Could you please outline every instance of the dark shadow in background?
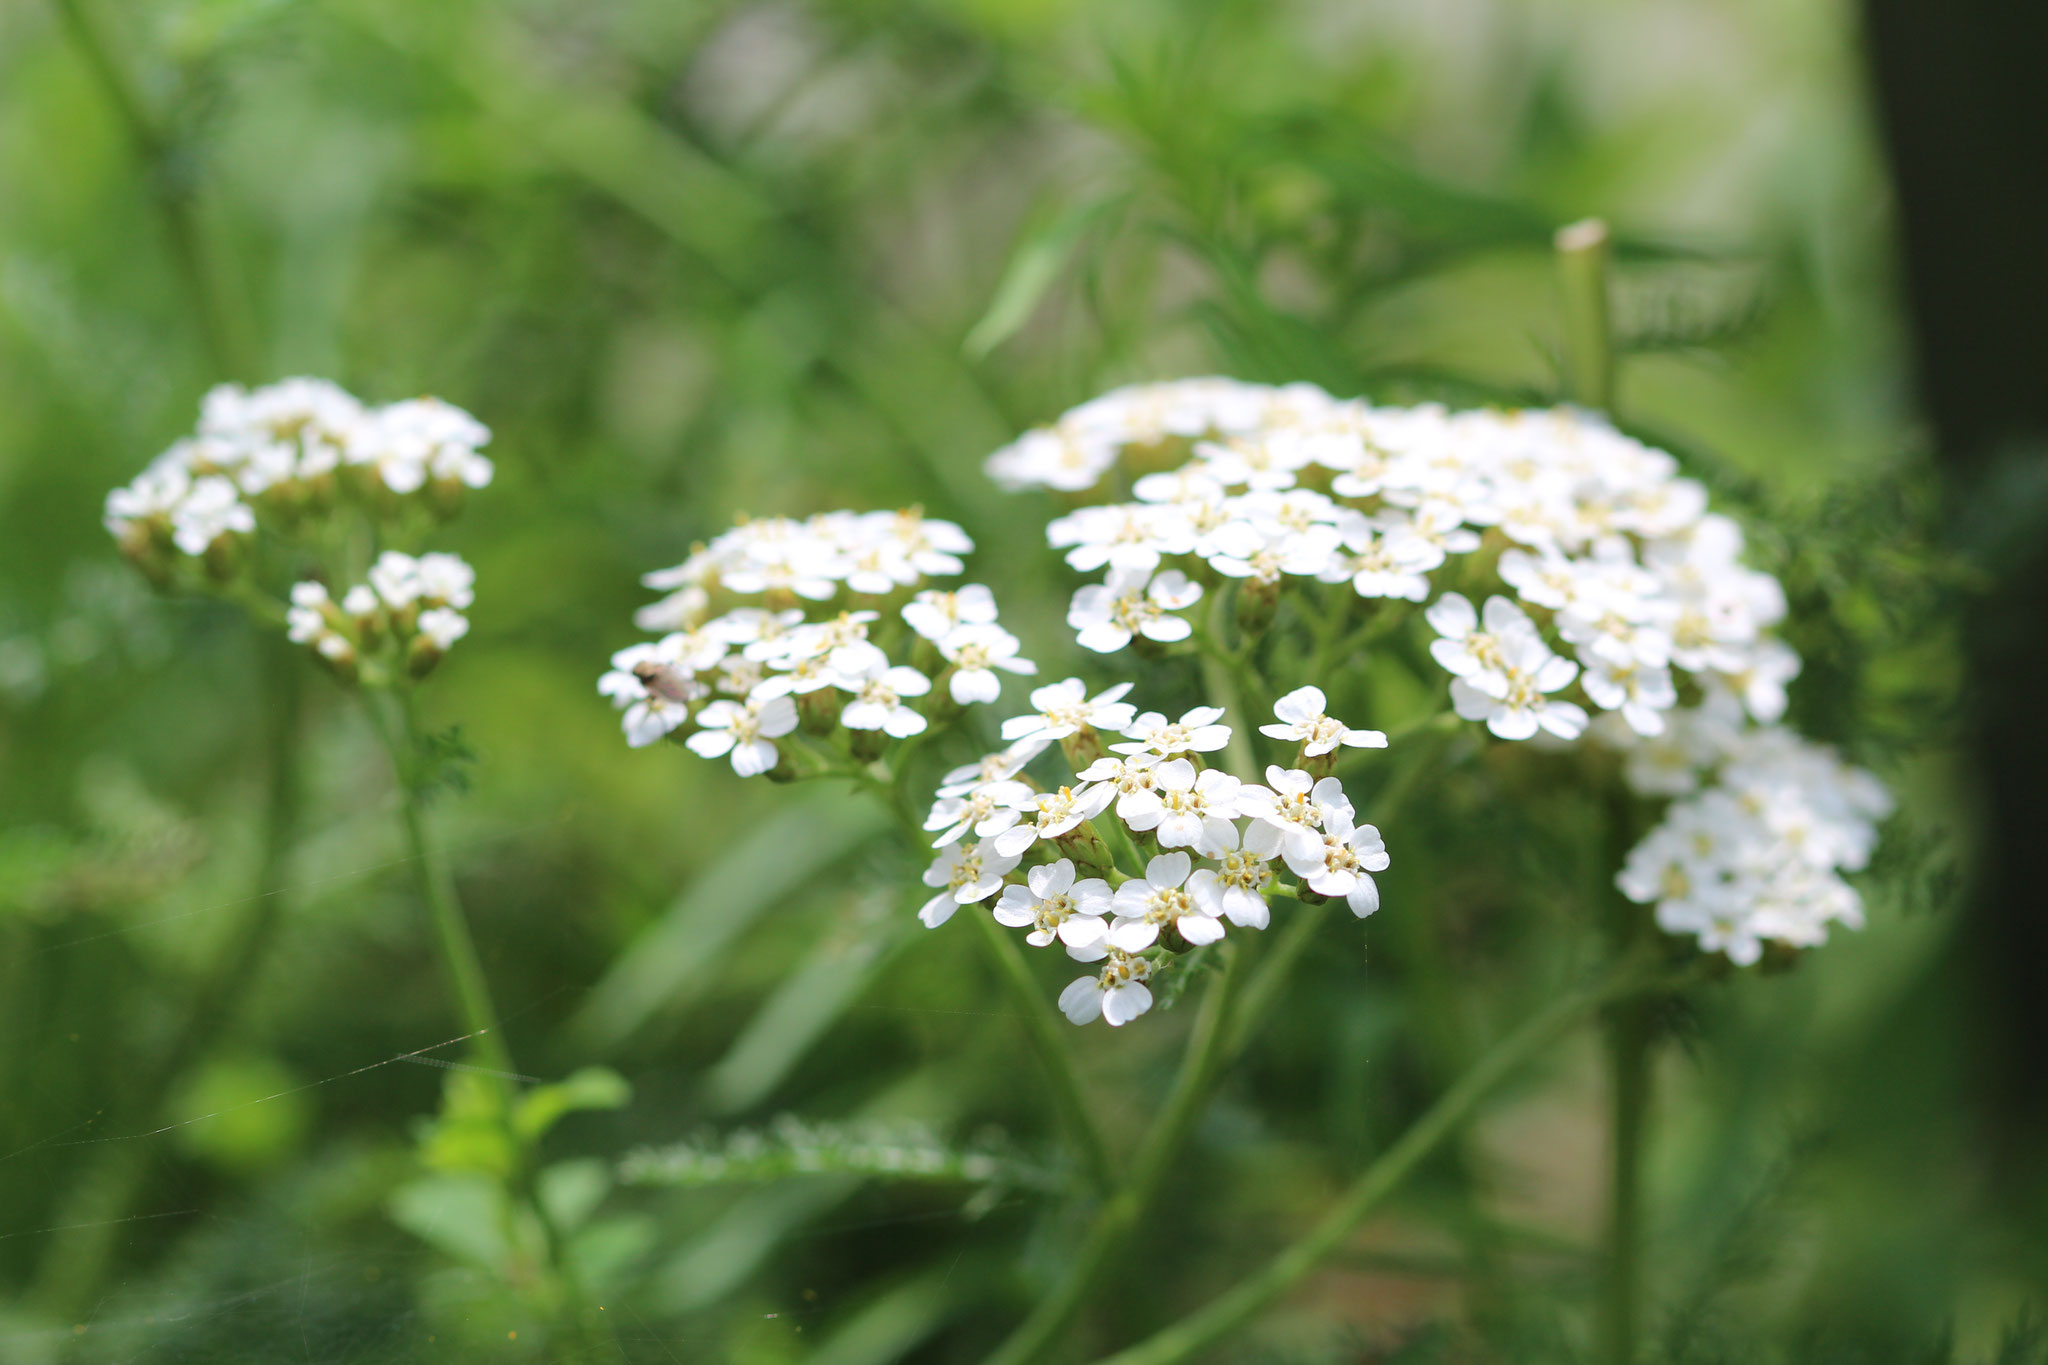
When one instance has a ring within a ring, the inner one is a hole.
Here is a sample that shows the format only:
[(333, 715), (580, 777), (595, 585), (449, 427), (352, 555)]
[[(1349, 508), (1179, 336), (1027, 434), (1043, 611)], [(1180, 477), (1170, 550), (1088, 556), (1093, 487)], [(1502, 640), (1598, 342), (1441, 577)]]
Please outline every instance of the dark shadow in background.
[(1975, 602), (1967, 628), (1971, 683), (1968, 702), (1979, 767), (1981, 857), (1963, 941), (1966, 1005), (1974, 1017), (1991, 1138), (2007, 1191), (2039, 1196), (2048, 1134), (2048, 318), (2048, 2), (2036, 0), (1864, 0), (1875, 95), (1895, 184), (1920, 400), (1930, 421), (1958, 537), (1998, 578)]

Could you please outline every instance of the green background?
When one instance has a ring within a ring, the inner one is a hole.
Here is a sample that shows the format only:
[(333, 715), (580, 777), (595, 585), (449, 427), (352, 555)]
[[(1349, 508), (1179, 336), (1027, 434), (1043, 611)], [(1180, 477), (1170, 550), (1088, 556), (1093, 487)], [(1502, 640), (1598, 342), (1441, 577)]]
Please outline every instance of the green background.
[[(448, 3), (246, 0), (90, 6), (102, 67), (53, 5), (0, 8), (0, 1361), (536, 1359), (546, 1350), (518, 1295), (386, 1216), (444, 1073), (391, 1059), (454, 1034), (404, 867), (384, 758), (344, 694), (219, 604), (154, 598), (97, 526), (101, 497), (191, 425), (209, 383), (320, 373), (375, 403), (431, 391), (486, 421), (500, 477), (444, 538), (479, 570), (474, 623), (427, 702), (475, 748), (471, 791), (438, 807), (520, 1064), (545, 1077), (605, 1061), (634, 1083), (629, 1108), (564, 1121), (553, 1156), (606, 1155), (782, 1115), (904, 1117), (1046, 1153), (1055, 1139), (1020, 1040), (966, 935), (916, 931), (883, 839), (839, 798), (749, 783), (673, 749), (628, 752), (593, 682), (647, 594), (636, 581), (744, 513), (918, 504), (969, 526), (1010, 625), (1054, 677), (1083, 666), (1060, 619), (1074, 580), (1041, 545), (1046, 503), (1000, 496), (978, 470), (996, 444), (1119, 381), (1215, 372), (1395, 399), (1550, 401), (1561, 389), (1551, 231), (1591, 213), (1616, 224), (1622, 420), (1682, 454), (1789, 585), (1807, 666), (1794, 717), (1882, 774), (1903, 800), (1866, 889), (1872, 920), (1788, 973), (1700, 996), (1663, 1057), (1651, 1172), (1650, 1334), (1657, 1359), (1910, 1361), (1992, 1358), (2043, 1267), (2026, 1208), (1992, 1199), (1968, 1103), (1967, 982), (1943, 967), (1960, 878), (1950, 608), (1972, 571), (1937, 548), (1893, 297), (1886, 204), (1850, 11), (1814, 0), (1323, 3)], [(1486, 1034), (1536, 1000), (1574, 911), (1527, 826), (1388, 829), (1396, 867), (1374, 932), (1335, 935), (1206, 1124), (1155, 1232), (1079, 1339), (1112, 1347), (1214, 1293), (1300, 1229)], [(1074, 1227), (1015, 1193), (963, 1216), (961, 1191), (818, 1179), (610, 1199), (622, 1246), (614, 1327), (622, 1360), (976, 1360), (1053, 1268)], [(1580, 1359), (1600, 1204), (1602, 1104), (1594, 1046), (1582, 1037), (1498, 1106), (1449, 1158), (1224, 1360)], [(1187, 1014), (1076, 1038), (1113, 1138), (1133, 1142), (1164, 1085)], [(262, 884), (271, 734), (295, 694), (303, 808), (274, 885)], [(223, 997), (209, 974), (260, 910), (274, 909), (255, 968)], [(1468, 876), (1453, 849), (1496, 853), (1497, 873)]]

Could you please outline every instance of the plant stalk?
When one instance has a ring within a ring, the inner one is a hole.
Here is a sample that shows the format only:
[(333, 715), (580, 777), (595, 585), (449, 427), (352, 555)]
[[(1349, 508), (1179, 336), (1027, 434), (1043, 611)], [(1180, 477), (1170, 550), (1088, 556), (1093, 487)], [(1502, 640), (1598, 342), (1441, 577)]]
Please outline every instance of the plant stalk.
[(1054, 1106), (1078, 1151), (1082, 1168), (1093, 1190), (1105, 1195), (1116, 1186), (1115, 1170), (1100, 1132), (1092, 1119), (1055, 1012), (1048, 1008), (1041, 988), (1013, 939), (983, 906), (966, 906), (966, 917), (976, 922), (989, 954), (1045, 1072)]
[(1612, 408), (1615, 370), (1608, 291), (1608, 264), (1611, 252), (1611, 234), (1604, 220), (1586, 219), (1557, 230), (1555, 240), (1565, 328), (1567, 376), (1572, 400), (1581, 407), (1604, 412)]
[(988, 1358), (984, 1365), (1028, 1365), (1051, 1347), (1085, 1307), (1099, 1285), (1104, 1268), (1120, 1253), (1151, 1207), (1199, 1117), (1226, 1056), (1235, 1001), (1249, 955), (1243, 944), (1234, 945), (1223, 975), (1206, 994), (1168, 1100), (1150, 1131), (1123, 1187), (1103, 1205), (1058, 1285)]
[(1097, 1365), (1167, 1365), (1187, 1359), (1239, 1329), (1319, 1265), (1444, 1141), (1455, 1133), (1496, 1087), (1582, 1020), (1619, 995), (1640, 989), (1645, 976), (1644, 963), (1631, 959), (1616, 964), (1599, 982), (1560, 997), (1490, 1049), (1393, 1144), (1350, 1185), (1336, 1205), (1306, 1234), (1233, 1289), (1186, 1318), (1136, 1344), (1101, 1360)]

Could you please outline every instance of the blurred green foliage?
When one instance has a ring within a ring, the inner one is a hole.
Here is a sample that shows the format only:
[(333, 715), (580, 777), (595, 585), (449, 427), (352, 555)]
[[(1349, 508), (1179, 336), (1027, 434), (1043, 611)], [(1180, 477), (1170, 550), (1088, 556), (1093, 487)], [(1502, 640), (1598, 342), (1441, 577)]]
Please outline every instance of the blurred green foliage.
[[(870, 816), (840, 800), (804, 803), (680, 754), (628, 752), (591, 683), (644, 597), (635, 580), (744, 512), (918, 503), (972, 527), (1014, 629), (1059, 677), (1068, 579), (1039, 543), (1040, 515), (993, 492), (977, 462), (1018, 430), (1121, 380), (1213, 371), (1384, 397), (1547, 402), (1560, 388), (1550, 232), (1590, 212), (1617, 223), (1622, 420), (1677, 452), (1740, 514), (1793, 596), (1800, 724), (1879, 769), (1906, 799), (1867, 885), (1873, 920), (1785, 976), (1703, 995), (1657, 1081), (1650, 1300), (1658, 1358), (1689, 1361), (2042, 1361), (2048, 1349), (2020, 1313), (2041, 1252), (1974, 1201), (1980, 1174), (1959, 1096), (1956, 982), (1939, 971), (1959, 877), (1958, 803), (1947, 757), (1959, 682), (1946, 611), (1969, 574), (1942, 555), (1900, 383), (1883, 214), (1846, 9), (1830, 0), (1324, 2), (983, 0), (395, 4), (395, 0), (23, 0), (0, 11), (0, 1088), (0, 1360), (548, 1359), (532, 1300), (517, 1293), (522, 1237), (461, 1137), (460, 1076), (393, 1061), (454, 1033), (403, 869), (382, 755), (336, 689), (304, 669), (302, 712), (281, 712), (290, 665), (226, 607), (150, 597), (97, 527), (100, 497), (188, 426), (210, 382), (321, 373), (375, 402), (433, 391), (488, 421), (500, 477), (451, 533), (480, 576), (473, 632), (435, 687), (443, 819), (517, 1057), (575, 1090), (552, 1094), (539, 1203), (602, 1304), (616, 1359), (856, 1364), (977, 1359), (1054, 1274), (1074, 1226), (1054, 1182), (892, 1181), (859, 1161), (615, 1191), (610, 1157), (784, 1114), (1000, 1138), (1024, 1170), (1057, 1164), (1055, 1125), (968, 935), (917, 932)], [(1107, 1348), (1168, 1320), (1277, 1248), (1500, 1027), (1568, 969), (1603, 868), (1559, 865), (1546, 834), (1594, 818), (1541, 764), (1496, 763), (1448, 777), (1431, 816), (1403, 826), (1373, 935), (1331, 936), (1206, 1122), (1139, 1261), (1122, 1266), (1081, 1344)], [(1521, 1087), (1329, 1269), (1222, 1358), (1303, 1362), (1581, 1359), (1602, 1139), (1592, 1051), (1576, 1046)], [(1128, 1146), (1162, 1093), (1187, 1011), (1079, 1048), (1114, 1142)], [(265, 855), (276, 715), (303, 753), (290, 841)], [(98, 68), (68, 13), (102, 34)], [(412, 1125), (438, 1112), (423, 1167)]]

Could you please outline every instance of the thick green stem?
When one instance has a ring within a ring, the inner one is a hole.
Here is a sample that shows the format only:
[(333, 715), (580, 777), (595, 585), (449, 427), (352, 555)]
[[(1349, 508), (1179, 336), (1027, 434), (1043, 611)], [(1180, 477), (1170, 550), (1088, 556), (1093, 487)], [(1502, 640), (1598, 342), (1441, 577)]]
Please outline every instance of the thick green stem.
[(1309, 1232), (1236, 1287), (1188, 1317), (1137, 1344), (1104, 1359), (1099, 1365), (1166, 1365), (1186, 1359), (1236, 1331), (1302, 1279), (1343, 1243), (1435, 1148), (1457, 1131), (1495, 1088), (1570, 1029), (1611, 999), (1640, 987), (1644, 978), (1643, 964), (1633, 960), (1618, 965), (1597, 984), (1565, 994), (1494, 1046), (1347, 1189), (1338, 1203)]
[(1115, 1186), (1114, 1170), (1105, 1143), (1089, 1112), (1056, 1012), (1049, 1008), (1043, 991), (1013, 939), (983, 907), (967, 907), (966, 916), (978, 925), (990, 956), (1044, 1070), (1055, 1109), (1075, 1146), (1084, 1172), (1097, 1193), (1106, 1193)]
[(984, 1365), (1030, 1365), (1058, 1340), (1099, 1287), (1105, 1267), (1120, 1253), (1151, 1208), (1194, 1127), (1227, 1054), (1235, 1001), (1249, 955), (1243, 944), (1234, 945), (1223, 975), (1207, 993), (1165, 1106), (1152, 1127), (1123, 1187), (1103, 1205), (1060, 1281), (986, 1361)]
[(1589, 219), (1560, 228), (1555, 239), (1565, 327), (1567, 376), (1573, 401), (1583, 407), (1605, 412), (1613, 403), (1614, 360), (1609, 309), (1607, 273), (1611, 239), (1605, 222)]

